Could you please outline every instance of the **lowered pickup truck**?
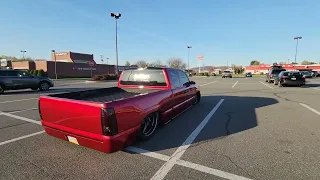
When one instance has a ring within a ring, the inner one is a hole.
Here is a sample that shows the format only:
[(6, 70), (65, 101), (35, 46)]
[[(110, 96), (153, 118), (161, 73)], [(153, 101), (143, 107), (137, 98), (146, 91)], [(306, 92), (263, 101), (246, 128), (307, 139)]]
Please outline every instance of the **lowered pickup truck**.
[(168, 68), (149, 68), (140, 69), (132, 69), (123, 71), (119, 78), (117, 87), (103, 88), (98, 89), (64, 93), (42, 96), (39, 99), (39, 111), (42, 125), (47, 134), (79, 145), (107, 153), (118, 151), (135, 142), (136, 139), (145, 140), (149, 139), (153, 135), (160, 124), (165, 124), (180, 114), (192, 105), (199, 103), (201, 97), (200, 90), (193, 81), (189, 81), (188, 77), (184, 71), (178, 69)]

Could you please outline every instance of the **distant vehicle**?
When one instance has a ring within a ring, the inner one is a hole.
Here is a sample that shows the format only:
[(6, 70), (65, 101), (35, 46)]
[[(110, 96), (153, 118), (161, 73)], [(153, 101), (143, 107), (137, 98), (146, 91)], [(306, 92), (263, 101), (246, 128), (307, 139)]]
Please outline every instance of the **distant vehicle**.
[(252, 77), (252, 73), (250, 72), (249, 72), (245, 74), (245, 77)]
[(226, 77), (232, 78), (232, 75), (231, 71), (223, 71), (222, 76), (222, 78), (228, 78)]
[(320, 77), (320, 72), (318, 71), (311, 71), (311, 75), (314, 77)]
[(307, 71), (301, 71), (301, 72), (303, 76), (303, 77), (308, 78), (312, 78), (312, 76), (311, 72)]
[(4, 91), (9, 90), (27, 89), (29, 88), (33, 90), (38, 90), (44, 91), (49, 90), (49, 88), (54, 86), (53, 82), (50, 78), (46, 77), (39, 76), (35, 76), (25, 71), (21, 70), (6, 70), (2, 69), (1, 71), (0, 69), (0, 96)]
[(266, 75), (265, 77), (265, 81), (269, 83), (275, 82), (274, 81), (274, 79), (278, 76), (280, 72), (285, 71), (287, 70), (285, 69), (284, 69), (280, 66), (272, 66), (272, 67)]
[(301, 86), (305, 85), (305, 79), (302, 74), (301, 72), (297, 71), (281, 71), (278, 76), (274, 78), (274, 85), (278, 85), (279, 87), (286, 86)]
[(160, 124), (164, 125), (190, 107), (199, 103), (201, 98), (200, 90), (195, 82), (189, 80), (185, 72), (179, 69), (169, 68), (145, 68), (141, 69), (123, 70), (119, 78), (117, 87), (101, 88), (76, 92), (70, 92), (44, 96), (40, 96), (39, 101), (39, 111), (42, 125), (48, 135), (86, 147), (107, 153), (118, 151), (131, 144), (137, 139), (144, 140), (150, 139), (155, 133)]

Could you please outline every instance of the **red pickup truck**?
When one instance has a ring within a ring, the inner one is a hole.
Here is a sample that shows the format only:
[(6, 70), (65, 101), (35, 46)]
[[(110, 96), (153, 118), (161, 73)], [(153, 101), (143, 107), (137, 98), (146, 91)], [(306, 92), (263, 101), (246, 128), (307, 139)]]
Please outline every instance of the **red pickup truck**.
[(195, 104), (199, 103), (201, 97), (200, 90), (193, 81), (189, 81), (188, 77), (184, 71), (172, 68), (149, 68), (140, 69), (131, 69), (123, 71), (119, 78), (117, 87), (103, 88), (74, 92), (63, 93), (44, 96), (40, 96), (39, 101), (39, 112), (41, 119), (42, 126), (47, 134), (73, 143), (107, 153), (118, 151), (131, 144), (137, 139), (146, 140), (150, 138), (160, 124), (165, 124), (191, 106)]

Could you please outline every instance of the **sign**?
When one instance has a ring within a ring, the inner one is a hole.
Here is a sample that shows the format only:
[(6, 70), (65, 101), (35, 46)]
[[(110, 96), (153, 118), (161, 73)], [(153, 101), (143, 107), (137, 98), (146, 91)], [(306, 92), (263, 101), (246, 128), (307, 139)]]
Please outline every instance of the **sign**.
[[(68, 54), (65, 52), (61, 52), (63, 53), (55, 53), (56, 56), (66, 56)], [(53, 53), (54, 55), (54, 52)]]
[(203, 56), (198, 56), (198, 60), (203, 60)]
[(7, 65), (7, 59), (1, 59), (0, 62), (1, 60), (1, 65), (2, 67), (6, 67)]
[(94, 61), (90, 61), (89, 64), (91, 67), (95, 65)]
[(92, 71), (90, 70), (96, 71), (96, 68), (85, 68), (77, 67), (73, 67), (73, 70), (88, 71)]

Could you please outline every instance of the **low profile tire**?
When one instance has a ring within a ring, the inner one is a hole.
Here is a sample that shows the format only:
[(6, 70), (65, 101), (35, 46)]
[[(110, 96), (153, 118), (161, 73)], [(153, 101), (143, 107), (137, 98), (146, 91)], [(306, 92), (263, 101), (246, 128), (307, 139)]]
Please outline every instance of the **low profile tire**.
[(149, 139), (154, 135), (158, 125), (159, 121), (159, 114), (158, 112), (150, 114), (146, 117), (145, 117), (140, 126), (140, 131), (138, 137), (139, 139), (144, 141)]
[(196, 99), (195, 100), (194, 105), (197, 104), (199, 104), (201, 99), (201, 95), (199, 91), (196, 95)]
[(5, 89), (4, 85), (0, 85), (0, 95), (2, 95), (3, 94)]
[(39, 89), (40, 88), (32, 88), (30, 89), (35, 91)]
[(46, 82), (41, 82), (39, 86), (40, 91), (45, 91), (49, 90), (50, 87), (48, 83)]

